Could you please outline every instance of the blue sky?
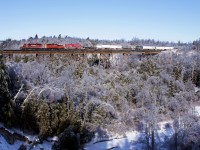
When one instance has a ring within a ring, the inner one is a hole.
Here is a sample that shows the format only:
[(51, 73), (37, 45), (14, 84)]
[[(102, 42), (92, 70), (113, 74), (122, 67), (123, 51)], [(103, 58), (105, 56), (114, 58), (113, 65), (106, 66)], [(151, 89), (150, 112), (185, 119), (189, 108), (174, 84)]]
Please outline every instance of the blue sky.
[(198, 39), (200, 36), (200, 0), (70, 0), (72, 1), (64, 0), (0, 0), (0, 41), (8, 38), (17, 39), (27, 38), (36, 34), (40, 37), (44, 35), (48, 36), (53, 35), (59, 36), (59, 34), (86, 38), (86, 37), (104, 39), (119, 39), (123, 38), (129, 40), (135, 37), (147, 39), (149, 38), (157, 40), (173, 41), (177, 42), (179, 40), (185, 42), (189, 42)]

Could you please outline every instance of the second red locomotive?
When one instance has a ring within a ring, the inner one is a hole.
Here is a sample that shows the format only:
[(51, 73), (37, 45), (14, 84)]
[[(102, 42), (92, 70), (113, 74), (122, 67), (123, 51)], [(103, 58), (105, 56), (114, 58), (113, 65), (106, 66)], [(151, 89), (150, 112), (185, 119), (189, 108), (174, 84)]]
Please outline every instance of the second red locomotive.
[(64, 49), (65, 48), (64, 45), (56, 44), (46, 44), (45, 43), (44, 48), (49, 49)]

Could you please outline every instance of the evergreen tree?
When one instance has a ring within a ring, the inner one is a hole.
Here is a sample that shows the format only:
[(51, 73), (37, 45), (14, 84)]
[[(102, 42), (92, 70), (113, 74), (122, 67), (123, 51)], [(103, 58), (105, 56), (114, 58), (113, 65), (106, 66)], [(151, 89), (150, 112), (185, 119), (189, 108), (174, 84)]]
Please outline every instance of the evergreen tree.
[(36, 33), (35, 38), (36, 39), (38, 39), (38, 35)]

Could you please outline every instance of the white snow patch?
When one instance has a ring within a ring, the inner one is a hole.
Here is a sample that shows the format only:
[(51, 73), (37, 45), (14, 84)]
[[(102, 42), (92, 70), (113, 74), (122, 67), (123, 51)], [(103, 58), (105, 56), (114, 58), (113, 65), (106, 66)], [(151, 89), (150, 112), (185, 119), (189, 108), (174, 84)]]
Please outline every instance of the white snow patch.
[(50, 137), (49, 136), (48, 141), (58, 141), (58, 136), (53, 136), (55, 137)]
[(140, 133), (136, 131), (126, 132), (125, 136), (117, 136), (105, 139), (99, 139), (96, 137), (89, 143), (85, 146), (85, 150), (102, 150), (114, 148), (116, 150), (126, 150), (124, 149), (131, 150), (137, 148), (138, 148), (139, 150), (142, 145), (141, 144), (137, 144), (133, 145), (132, 143), (136, 141), (137, 141), (141, 134), (142, 133)]
[(200, 116), (200, 106), (195, 106), (195, 114), (198, 116)]
[(200, 91), (200, 88), (195, 87), (194, 90), (195, 88), (195, 93), (199, 91)]

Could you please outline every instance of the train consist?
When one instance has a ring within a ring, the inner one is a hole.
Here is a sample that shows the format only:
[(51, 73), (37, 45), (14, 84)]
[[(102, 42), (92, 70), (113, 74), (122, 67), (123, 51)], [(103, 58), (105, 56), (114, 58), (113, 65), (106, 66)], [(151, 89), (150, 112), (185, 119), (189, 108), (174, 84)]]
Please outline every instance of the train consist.
[(114, 44), (112, 45), (98, 44), (94, 46), (85, 47), (78, 43), (64, 44), (45, 44), (31, 43), (27, 43), (29, 44), (24, 44), (19, 48), (22, 50), (27, 50), (32, 49), (30, 50), (49, 49), (81, 49), (88, 49), (107, 50), (128, 50), (126, 49), (133, 50), (155, 50), (159, 51), (170, 50), (176, 49), (174, 47), (170, 47), (152, 46), (132, 46), (134, 45), (129, 46), (115, 45)]

